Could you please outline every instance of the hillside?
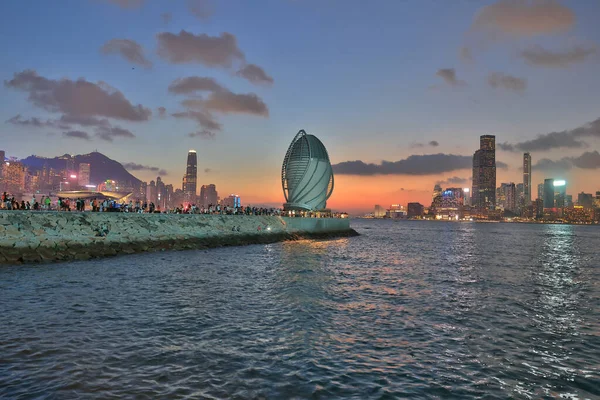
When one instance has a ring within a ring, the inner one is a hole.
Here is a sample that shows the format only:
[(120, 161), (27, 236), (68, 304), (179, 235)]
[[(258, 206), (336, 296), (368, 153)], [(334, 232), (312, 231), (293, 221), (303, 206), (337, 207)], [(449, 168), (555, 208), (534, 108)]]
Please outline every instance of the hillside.
[[(114, 180), (126, 185), (137, 186), (142, 182), (130, 173), (118, 162), (109, 158), (98, 152), (94, 152), (87, 154), (74, 156), (74, 161), (75, 171), (80, 163), (90, 163), (90, 182), (94, 184), (98, 184), (108, 179)], [(32, 170), (41, 170), (45, 165), (49, 168), (60, 170), (66, 168), (67, 159), (72, 157), (66, 153), (65, 155), (51, 158), (40, 157), (33, 155), (21, 160), (21, 162), (27, 166)]]

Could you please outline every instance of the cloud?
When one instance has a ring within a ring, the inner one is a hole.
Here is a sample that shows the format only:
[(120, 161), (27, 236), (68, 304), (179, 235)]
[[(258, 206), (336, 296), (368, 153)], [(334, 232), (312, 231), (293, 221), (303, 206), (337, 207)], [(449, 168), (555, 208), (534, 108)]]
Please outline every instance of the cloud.
[(575, 167), (582, 169), (600, 169), (600, 154), (597, 150), (591, 152), (586, 152), (577, 157), (564, 157), (558, 160), (552, 160), (545, 158), (538, 161), (533, 167), (534, 170), (563, 172)]
[(145, 0), (105, 0), (109, 3), (111, 3), (118, 6), (122, 8), (140, 8), (143, 4)]
[(211, 92), (224, 90), (223, 86), (217, 83), (215, 79), (208, 77), (190, 76), (192, 77), (180, 78), (175, 80), (168, 86), (168, 91), (175, 94), (186, 94), (193, 93), (197, 91), (209, 91)]
[[(459, 170), (472, 168), (472, 156), (466, 156), (438, 153), (439, 154), (419, 155), (412, 155), (403, 160), (392, 162), (384, 161), (380, 164), (365, 163), (359, 160), (342, 162), (333, 166), (334, 173), (344, 175), (361, 175), (365, 176), (376, 175), (428, 175), (437, 174)], [(508, 168), (506, 164), (501, 162), (497, 162), (497, 167), (503, 169)]]
[(168, 12), (164, 12), (166, 13), (162, 13), (161, 16), (162, 21), (166, 24), (169, 24), (171, 22), (172, 18), (172, 14)]
[(111, 39), (101, 47), (101, 52), (104, 54), (116, 54), (120, 55), (131, 63), (143, 66), (148, 68), (152, 66), (152, 62), (146, 58), (143, 47), (138, 43), (129, 39)]
[(182, 29), (178, 34), (167, 32), (157, 34), (158, 44), (158, 55), (174, 64), (191, 63), (199, 63), (209, 67), (217, 67), (230, 68), (236, 62), (245, 62), (245, 56), (238, 46), (236, 37), (232, 34), (225, 32), (218, 36), (210, 36), (206, 34), (195, 35)]
[(204, 139), (214, 139), (215, 137), (215, 133), (209, 130), (200, 130), (198, 131), (189, 133), (188, 136), (192, 138), (197, 137)]
[(595, 53), (596, 49), (592, 47), (586, 47), (576, 46), (570, 49), (554, 52), (543, 48), (542, 46), (537, 45), (523, 51), (518, 55), (522, 58), (530, 65), (544, 67), (564, 68), (574, 64), (584, 62), (587, 57)]
[(213, 8), (211, 2), (208, 0), (187, 0), (189, 11), (200, 20), (204, 21), (210, 18), (213, 14)]
[(157, 110), (159, 117), (161, 117), (162, 118), (166, 116), (166, 108), (161, 106), (162, 107), (158, 107)]
[(93, 83), (81, 78), (76, 81), (64, 78), (59, 80), (54, 80), (43, 77), (32, 70), (26, 70), (15, 74), (13, 79), (4, 82), (5, 87), (21, 90), (28, 93), (28, 101), (38, 107), (51, 112), (60, 112), (66, 115), (79, 117), (84, 116), (99, 116), (131, 121), (147, 121), (151, 115), (151, 111), (140, 104), (134, 105), (119, 91), (102, 82)]
[(73, 131), (69, 131), (63, 132), (62, 136), (68, 138), (73, 138), (87, 140), (87, 141), (91, 140), (91, 139), (90, 135), (86, 132), (77, 130), (71, 130)]
[(427, 144), (421, 143), (415, 143), (411, 144), (410, 148), (422, 148), (426, 146), (436, 147), (439, 146), (439, 142), (432, 140), (433, 141), (429, 141)]
[(262, 68), (254, 64), (247, 64), (237, 71), (237, 75), (244, 78), (253, 83), (262, 84), (273, 84), (274, 81), (272, 77), (267, 74)]
[(95, 117), (85, 116), (62, 115), (59, 120), (64, 123), (73, 124), (89, 127), (89, 126), (106, 127), (110, 127), (110, 123), (108, 119), (104, 118), (100, 119)]
[(170, 115), (176, 118), (185, 118), (195, 120), (199, 125), (201, 127), (207, 130), (214, 131), (219, 131), (222, 129), (222, 125), (214, 119), (214, 118), (209, 112), (203, 111), (196, 111), (189, 110), (182, 112), (177, 112)]
[(586, 138), (600, 138), (600, 117), (596, 120), (574, 129), (537, 135), (535, 139), (513, 144), (509, 143), (504, 143), (498, 144), (499, 148), (506, 151), (544, 151), (561, 148), (584, 148), (589, 145), (581, 139)]
[(47, 119), (45, 122), (35, 116), (29, 119), (23, 119), (21, 115), (17, 114), (4, 122), (9, 123), (15, 125), (32, 127), (39, 128), (47, 128), (47, 127), (63, 129), (71, 129), (66, 123), (62, 123), (59, 121)]
[(214, 171), (210, 168), (205, 168), (204, 171), (204, 173), (210, 173)]
[(436, 72), (436, 76), (441, 77), (448, 85), (453, 86), (465, 86), (466, 82), (457, 79), (455, 69), (453, 68), (443, 68), (445, 69), (440, 69)]
[(526, 89), (527, 85), (527, 80), (498, 72), (494, 72), (489, 74), (488, 79), (488, 84), (493, 88), (503, 88), (512, 91), (518, 92), (522, 92)]
[(135, 138), (135, 135), (130, 131), (126, 129), (121, 128), (117, 126), (113, 126), (111, 127), (100, 127), (96, 130), (95, 135), (99, 138), (106, 141), (113, 142), (114, 139), (123, 138)]
[(471, 182), (471, 178), (463, 178), (456, 176), (441, 181), (437, 181), (436, 184), (441, 185), (463, 185)]
[(165, 169), (161, 169), (158, 167), (144, 165), (131, 162), (127, 162), (129, 163), (122, 163), (123, 167), (129, 171), (147, 171), (159, 173), (157, 174), (163, 176), (169, 175)]
[(537, 35), (557, 33), (567, 31), (575, 24), (575, 14), (567, 7), (554, 0), (500, 0), (490, 5), (483, 7), (477, 14), (471, 27), (471, 31), (485, 32), (494, 37), (502, 35), (528, 37)]
[(219, 91), (212, 93), (205, 102), (205, 107), (210, 110), (226, 114), (235, 113), (241, 113), (267, 117), (269, 114), (268, 106), (254, 93), (242, 94), (236, 94), (229, 91)]

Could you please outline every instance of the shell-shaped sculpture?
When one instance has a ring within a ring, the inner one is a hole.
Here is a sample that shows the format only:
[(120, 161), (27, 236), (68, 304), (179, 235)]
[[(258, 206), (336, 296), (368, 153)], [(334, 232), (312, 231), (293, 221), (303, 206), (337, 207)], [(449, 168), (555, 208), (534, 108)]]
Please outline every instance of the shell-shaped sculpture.
[(284, 158), (282, 169), (282, 185), (286, 202), (284, 206), (284, 210), (325, 210), (327, 200), (333, 192), (334, 181), (332, 168), (326, 148), (316, 136), (307, 134), (304, 130), (300, 130), (291, 143)]

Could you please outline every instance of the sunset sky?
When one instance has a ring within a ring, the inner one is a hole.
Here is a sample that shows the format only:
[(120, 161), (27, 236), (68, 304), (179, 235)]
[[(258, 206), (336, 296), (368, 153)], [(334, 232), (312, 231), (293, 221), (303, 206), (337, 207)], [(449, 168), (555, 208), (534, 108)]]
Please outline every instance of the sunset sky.
[(418, 201), (429, 206), (433, 185), (470, 187), (471, 158), (483, 133), (497, 135), (498, 182), (521, 182), (522, 151), (530, 151), (533, 159), (533, 195), (545, 177), (566, 178), (569, 194), (600, 191), (600, 28), (600, 1), (506, 0), (502, 1), (444, 0), (175, 0), (50, 0), (3, 1), (0, 16), (0, 44), (2, 51), (0, 97), (0, 147), (10, 156), (81, 154), (97, 150), (127, 166), (134, 175), (146, 181), (156, 178), (157, 170), (166, 170), (163, 180), (180, 187), (188, 149), (198, 151), (199, 185), (215, 183), (221, 196), (236, 192), (244, 203), (282, 204), (283, 198), (280, 181), (281, 163), (288, 145), (300, 128), (319, 137), (327, 148), (334, 168), (336, 189), (327, 206), (356, 213), (372, 210), (373, 206)]

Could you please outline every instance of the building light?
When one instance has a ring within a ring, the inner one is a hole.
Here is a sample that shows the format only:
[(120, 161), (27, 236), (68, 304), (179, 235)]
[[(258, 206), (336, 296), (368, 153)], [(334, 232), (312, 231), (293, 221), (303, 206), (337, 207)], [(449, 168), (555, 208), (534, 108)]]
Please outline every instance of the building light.
[(554, 180), (553, 182), (553, 186), (557, 187), (561, 186), (565, 186), (566, 185), (566, 181), (564, 180)]
[(469, 188), (465, 188), (462, 190), (466, 193), (470, 192), (470, 189)]
[(74, 174), (72, 174), (71, 173), (70, 178), (75, 179), (78, 177)]

